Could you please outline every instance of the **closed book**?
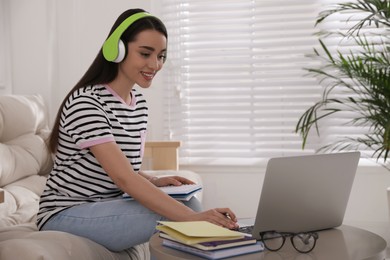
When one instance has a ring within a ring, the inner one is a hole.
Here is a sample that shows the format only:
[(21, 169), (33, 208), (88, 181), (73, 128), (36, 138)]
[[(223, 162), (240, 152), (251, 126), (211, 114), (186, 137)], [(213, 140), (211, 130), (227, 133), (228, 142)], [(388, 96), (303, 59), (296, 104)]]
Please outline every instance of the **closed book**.
[(168, 247), (175, 249), (205, 258), (210, 259), (220, 259), (230, 257), (247, 254), (258, 252), (264, 251), (264, 246), (262, 242), (258, 241), (254, 244), (238, 246), (229, 248), (214, 250), (203, 250), (187, 245), (167, 239), (163, 239), (162, 245)]
[[(202, 250), (215, 250), (219, 249), (228, 248), (245, 245), (254, 244), (258, 241), (254, 238), (249, 236), (244, 236), (244, 237), (232, 240), (216, 240), (207, 242), (203, 242), (195, 244), (191, 244), (192, 247), (198, 248)], [(171, 237), (167, 234), (166, 234), (160, 231), (159, 236), (164, 239), (168, 239), (176, 242), (180, 242)]]

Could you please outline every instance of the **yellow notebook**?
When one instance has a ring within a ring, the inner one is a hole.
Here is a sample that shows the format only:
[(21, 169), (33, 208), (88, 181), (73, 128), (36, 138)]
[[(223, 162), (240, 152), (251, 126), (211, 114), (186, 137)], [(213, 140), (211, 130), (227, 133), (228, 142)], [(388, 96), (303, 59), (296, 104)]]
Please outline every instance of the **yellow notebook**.
[(173, 238), (185, 244), (191, 245), (194, 244), (219, 240), (231, 240), (241, 238), (245, 235), (244, 234), (221, 227), (206, 221), (196, 221), (180, 222), (162, 221), (158, 221), (159, 225), (155, 228), (167, 234)]

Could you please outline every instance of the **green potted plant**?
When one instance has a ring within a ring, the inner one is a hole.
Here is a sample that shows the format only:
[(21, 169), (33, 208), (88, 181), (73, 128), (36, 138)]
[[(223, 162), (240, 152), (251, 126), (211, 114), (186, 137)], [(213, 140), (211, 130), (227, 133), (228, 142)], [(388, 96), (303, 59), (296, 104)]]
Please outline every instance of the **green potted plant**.
[[(338, 13), (351, 14), (350, 19), (354, 19), (358, 13), (363, 17), (352, 25), (346, 33), (334, 32), (327, 30), (319, 32), (320, 49), (314, 49), (314, 56), (322, 61), (321, 65), (316, 68), (307, 68), (308, 73), (318, 78), (324, 88), (322, 98), (304, 112), (297, 123), (295, 131), (301, 135), (303, 140), (302, 145), (304, 149), (310, 132), (315, 129), (319, 135), (319, 121), (341, 111), (349, 111), (356, 115), (349, 123), (355, 126), (361, 126), (368, 129), (367, 133), (358, 137), (347, 136), (321, 147), (320, 150), (372, 150), (372, 157), (379, 159), (385, 163), (390, 151), (390, 0), (358, 0), (356, 1), (337, 4), (327, 10), (320, 13), (316, 22), (316, 26), (322, 24), (328, 17)], [(325, 43), (327, 38), (336, 35), (341, 35), (343, 39), (353, 42), (355, 46), (359, 46), (359, 51), (354, 51), (331, 53)], [(349, 94), (341, 96), (333, 93), (341, 91)], [(381, 30), (380, 34), (366, 28), (376, 28), (376, 31)]]

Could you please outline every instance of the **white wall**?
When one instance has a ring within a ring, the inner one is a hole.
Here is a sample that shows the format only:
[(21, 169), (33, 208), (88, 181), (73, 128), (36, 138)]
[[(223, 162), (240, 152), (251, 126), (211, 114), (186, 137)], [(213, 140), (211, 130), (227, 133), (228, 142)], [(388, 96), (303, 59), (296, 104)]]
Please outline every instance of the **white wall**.
[[(60, 101), (81, 76), (93, 60), (116, 17), (125, 9), (139, 7), (158, 15), (160, 1), (141, 1), (116, 0), (109, 3), (104, 0), (0, 0), (9, 2), (10, 7), (12, 73), (13, 94), (29, 94), (38, 93), (43, 95), (50, 108), (53, 117)], [(205, 208), (230, 206), (240, 217), (249, 217), (254, 216), (260, 193), (260, 189), (264, 175), (264, 168), (251, 166), (243, 167), (186, 167), (181, 168), (192, 170), (201, 174), (205, 185), (203, 198)], [(345, 219), (346, 223), (362, 227), (382, 235), (390, 242), (386, 189), (390, 184), (390, 172), (379, 167), (361, 166), (358, 171)], [(147, 98), (150, 109), (150, 120), (149, 139), (157, 140), (162, 139), (163, 105), (163, 89), (161, 75), (156, 78), (152, 88), (144, 92)], [(236, 187), (238, 183), (244, 185), (240, 188)], [(55, 31), (54, 35), (48, 33)]]
[(9, 15), (11, 28), (10, 33), (11, 48), (13, 93), (48, 93), (47, 73), (48, 45), (47, 39), (46, 12), (47, 6), (46, 1), (40, 0), (34, 1), (9, 1), (10, 14)]

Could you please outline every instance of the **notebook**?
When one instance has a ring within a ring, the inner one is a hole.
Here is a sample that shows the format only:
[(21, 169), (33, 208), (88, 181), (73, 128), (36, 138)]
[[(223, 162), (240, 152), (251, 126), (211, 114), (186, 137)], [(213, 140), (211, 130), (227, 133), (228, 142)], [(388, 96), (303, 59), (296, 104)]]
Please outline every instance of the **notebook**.
[(344, 153), (320, 154), (289, 157), (271, 158), (268, 162), (267, 166), (260, 198), (252, 232), (253, 237), (260, 239), (260, 232), (268, 231), (291, 232), (297, 233), (300, 232), (315, 231), (337, 227), (342, 224), (357, 168), (360, 156), (360, 152), (346, 152)]
[[(194, 195), (202, 189), (202, 185), (198, 184), (182, 184), (184, 185), (176, 186), (172, 185), (168, 186), (158, 187), (159, 189), (169, 195), (173, 198), (177, 200), (187, 201), (191, 199)], [(123, 197), (124, 198), (130, 200), (134, 199), (128, 194), (124, 192)]]

